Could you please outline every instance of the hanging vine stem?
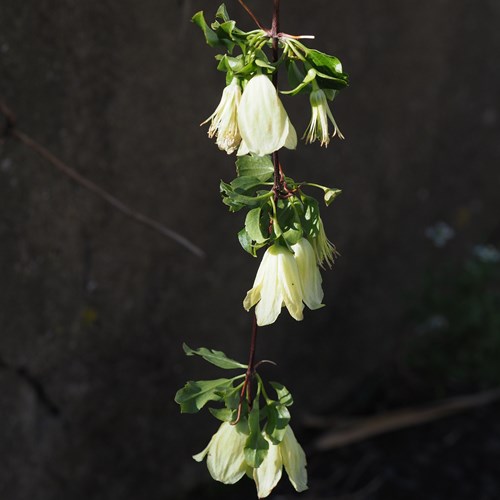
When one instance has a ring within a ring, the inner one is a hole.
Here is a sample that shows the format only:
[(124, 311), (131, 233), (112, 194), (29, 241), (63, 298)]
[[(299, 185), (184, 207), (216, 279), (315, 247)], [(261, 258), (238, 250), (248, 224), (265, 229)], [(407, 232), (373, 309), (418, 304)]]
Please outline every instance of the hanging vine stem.
[[(272, 44), (272, 60), (275, 64), (279, 58), (279, 45), (278, 41), (279, 27), (280, 0), (273, 0), (274, 6), (271, 30)], [(283, 187), (283, 179), (284, 177), (279, 160), (279, 156), (278, 151), (275, 151), (272, 156), (274, 168), (274, 185), (273, 187), (276, 202), (282, 189)], [(278, 92), (278, 72), (277, 70), (273, 73), (272, 82)]]
[[(236, 425), (240, 420), (244, 401), (246, 400), (249, 407), (251, 410), (253, 401), (252, 390), (252, 381), (255, 376), (255, 356), (258, 326), (255, 314), (253, 316), (252, 330), (249, 355), (249, 360), (244, 382), (241, 390), (236, 419), (231, 424)], [(280, 0), (273, 0), (274, 4), (271, 33), (272, 41), (272, 59), (275, 64), (279, 58), (279, 47), (278, 43), (279, 35), (279, 20)], [(281, 196), (286, 186), (284, 182), (284, 175), (279, 160), (278, 152), (276, 150), (272, 155), (274, 170), (274, 180), (273, 187), (275, 202)], [(273, 83), (276, 89), (278, 89), (278, 72), (273, 73)], [(243, 1), (239, 1), (260, 27), (260, 25)]]

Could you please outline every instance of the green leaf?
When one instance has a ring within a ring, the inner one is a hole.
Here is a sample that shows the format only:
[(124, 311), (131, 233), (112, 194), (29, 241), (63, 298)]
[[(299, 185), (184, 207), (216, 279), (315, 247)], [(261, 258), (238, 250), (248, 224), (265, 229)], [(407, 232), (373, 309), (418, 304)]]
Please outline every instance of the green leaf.
[(221, 43), (228, 47), (231, 52), (235, 44), (232, 40), (233, 38), (233, 31), (236, 25), (235, 21), (228, 21), (221, 24), (217, 22), (212, 24), (212, 27), (215, 31)]
[(308, 196), (302, 194), (301, 198), (304, 205), (304, 213), (303, 217), (302, 224), (303, 229), (306, 236), (316, 237), (319, 232), (320, 222), (320, 211), (318, 202), (315, 198)]
[[(261, 191), (254, 189), (262, 183), (256, 178), (246, 176), (236, 178), (229, 185), (221, 180), (220, 189), (224, 203), (229, 206), (231, 211), (235, 212), (240, 210), (245, 207), (253, 207), (260, 206), (272, 196), (272, 191)], [(250, 196), (250, 194), (254, 194), (256, 196)]]
[(324, 200), (326, 205), (329, 206), (342, 192), (343, 191), (339, 189), (335, 189), (329, 188), (324, 192)]
[(295, 88), (299, 86), (303, 81), (306, 75), (299, 67), (295, 61), (291, 60), (286, 61), (287, 70), (288, 82), (291, 88)]
[(238, 234), (238, 239), (243, 249), (247, 252), (254, 257), (257, 257), (257, 250), (265, 246), (266, 246), (266, 242), (260, 243), (255, 243), (249, 235), (245, 227)]
[(224, 22), (226, 22), (230, 20), (230, 18), (225, 5), (223, 2), (219, 7), (216, 13), (216, 16), (214, 16), (218, 19), (220, 19)]
[(222, 391), (232, 388), (233, 381), (230, 379), (219, 379), (204, 381), (188, 381), (185, 386), (176, 393), (175, 400), (181, 407), (181, 413), (196, 413), (210, 401), (219, 401), (224, 398), (221, 394)]
[(247, 176), (254, 177), (263, 182), (267, 182), (272, 178), (274, 171), (274, 167), (270, 155), (262, 156), (256, 156), (246, 155), (238, 158), (236, 162), (236, 167), (238, 176), (241, 177)]
[(255, 62), (255, 65), (261, 68), (270, 69), (272, 73), (273, 72), (277, 69), (268, 62), (262, 59), (257, 58), (254, 62)]
[(275, 390), (277, 394), (279, 402), (281, 404), (285, 406), (291, 406), (293, 403), (293, 399), (291, 394), (285, 386), (279, 383), (275, 382), (270, 382), (270, 384)]
[(285, 405), (273, 403), (266, 407), (267, 413), (267, 421), (265, 431), (270, 440), (276, 445), (281, 442), (285, 434), (286, 428), (290, 421), (290, 414)]
[(261, 214), (262, 211), (261, 206), (253, 209), (248, 212), (245, 221), (245, 228), (249, 237), (258, 244), (266, 242), (268, 238), (262, 234), (260, 222)]
[(342, 66), (338, 58), (329, 55), (313, 49), (309, 49), (306, 54), (307, 61), (317, 70), (317, 74), (321, 81), (321, 86), (327, 88), (342, 89), (348, 85), (348, 75), (342, 72)]
[(221, 45), (218, 35), (209, 27), (205, 20), (203, 11), (199, 11), (192, 17), (192, 21), (201, 28), (205, 36), (206, 41), (209, 46), (213, 47)]
[(279, 223), (277, 218), (273, 217), (272, 218), (272, 226), (273, 232), (276, 238), (279, 238), (283, 233), (282, 229)]
[(230, 184), (233, 190), (234, 190), (239, 194), (250, 194), (251, 190), (263, 184), (261, 180), (256, 177), (250, 176), (237, 176)]
[(296, 244), (302, 238), (303, 234), (301, 229), (298, 229), (290, 228), (283, 233), (283, 236), (287, 244), (287, 245), (291, 246)]
[(306, 59), (314, 66), (324, 72), (329, 73), (333, 76), (339, 75), (343, 75), (342, 69), (342, 65), (340, 61), (337, 57), (329, 55), (314, 49), (309, 49), (306, 54)]
[(245, 460), (248, 465), (253, 468), (257, 468), (261, 465), (267, 454), (269, 448), (269, 444), (262, 434), (260, 427), (260, 417), (258, 403), (255, 399), (254, 405), (249, 415), (248, 422), (250, 434), (245, 444), (244, 450)]
[(202, 347), (195, 350), (191, 349), (188, 345), (184, 343), (183, 348), (187, 356), (192, 356), (197, 355), (202, 357), (207, 361), (214, 365), (224, 369), (247, 368), (247, 365), (238, 362), (234, 360), (227, 357), (224, 352), (220, 351), (213, 350)]
[(243, 228), (242, 230), (238, 232), (238, 239), (240, 244), (244, 250), (254, 257), (257, 257), (256, 252), (252, 244), (252, 240), (250, 236), (248, 234), (246, 228)]
[(221, 421), (226, 422), (233, 422), (236, 418), (236, 410), (235, 410), (228, 408), (221, 408), (219, 409), (209, 408), (210, 413), (216, 418)]
[(316, 70), (311, 68), (312, 69), (309, 69), (302, 82), (297, 85), (297, 87), (289, 91), (282, 91), (281, 93), (288, 95), (295, 95), (299, 93), (309, 85), (316, 78), (317, 74)]
[[(234, 390), (227, 391), (224, 395), (224, 403), (226, 407), (227, 408), (233, 410), (237, 410), (238, 407), (240, 402), (240, 390), (239, 388), (235, 388)], [(245, 408), (245, 401), (243, 401), (243, 411)]]

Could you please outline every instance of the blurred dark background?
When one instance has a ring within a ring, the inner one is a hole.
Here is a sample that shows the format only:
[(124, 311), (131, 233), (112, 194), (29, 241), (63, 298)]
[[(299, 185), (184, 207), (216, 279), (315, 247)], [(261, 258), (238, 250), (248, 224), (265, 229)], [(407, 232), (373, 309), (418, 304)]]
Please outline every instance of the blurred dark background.
[[(131, 206), (185, 235), (205, 250), (206, 259), (198, 259), (173, 242), (127, 218), (55, 170), (14, 139), (5, 141), (0, 150), (0, 457), (0, 498), (7, 500), (103, 500), (219, 498), (255, 498), (250, 480), (229, 488), (211, 482), (205, 466), (190, 459), (205, 446), (218, 423), (207, 415), (181, 416), (172, 396), (188, 379), (209, 378), (220, 373), (199, 359), (184, 357), (180, 344), (217, 348), (242, 361), (247, 358), (251, 318), (240, 305), (259, 264), (240, 248), (236, 235), (243, 222), (240, 214), (229, 214), (219, 198), (218, 182), (234, 177), (233, 159), (218, 151), (199, 124), (216, 108), (224, 81), (200, 32), (188, 19), (202, 8), (210, 21), (220, 2), (195, 0), (92, 1), (2, 0), (0, 4), (0, 96), (16, 113), (20, 127), (75, 168)], [(308, 451), (319, 433), (307, 426), (309, 416), (338, 415), (348, 418), (480, 391), (500, 385), (499, 247), (500, 243), (500, 93), (500, 3), (496, 0), (338, 0), (282, 1), (282, 29), (288, 33), (315, 34), (314, 48), (339, 56), (352, 83), (334, 102), (334, 114), (347, 140), (333, 140), (327, 151), (314, 144), (283, 155), (288, 174), (343, 189), (343, 195), (323, 213), (326, 229), (342, 255), (331, 272), (324, 272), (325, 308), (296, 323), (283, 313), (277, 323), (260, 331), (257, 357), (276, 360), (278, 367), (265, 367), (264, 376), (286, 383), (294, 395), (293, 426)], [(493, 404), (448, 419), (331, 451), (310, 452), (310, 491), (300, 498), (500, 499), (500, 406)], [(310, 118), (307, 98), (283, 99), (300, 134)], [(245, 30), (253, 25), (236, 1), (227, 1), (228, 10)], [(271, 18), (271, 1), (247, 1), (265, 24)], [(284, 479), (274, 498), (296, 497)]]

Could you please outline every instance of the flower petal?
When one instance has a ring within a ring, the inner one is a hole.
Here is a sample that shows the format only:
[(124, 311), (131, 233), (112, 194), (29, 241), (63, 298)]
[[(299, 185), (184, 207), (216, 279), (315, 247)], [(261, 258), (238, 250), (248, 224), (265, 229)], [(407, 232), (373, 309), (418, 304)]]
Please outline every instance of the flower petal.
[(306, 459), (305, 453), (295, 437), (295, 436), (290, 426), (287, 426), (284, 437), (279, 446), (280, 448), (283, 464), (288, 475), (290, 481), (297, 492), (301, 492), (308, 489), (307, 482)]
[(209, 444), (207, 452), (204, 451), (200, 454), (195, 456), (195, 460), (202, 454), (208, 454), (207, 461), (207, 466), (212, 478), (225, 484), (234, 484), (245, 475), (246, 469), (246, 464), (244, 456), (244, 448), (247, 437), (246, 435), (238, 431), (236, 427), (225, 421), (214, 436)]
[[(296, 135), (274, 86), (266, 75), (259, 74), (252, 77), (248, 82), (244, 90), (238, 109), (238, 123), (240, 134), (248, 151), (260, 156), (273, 153), (288, 143), (290, 147), (294, 147), (294, 133), (296, 140)], [(237, 155), (245, 154), (245, 148), (241, 147)]]
[(283, 251), (279, 258), (278, 274), (280, 278), (280, 285), (282, 292), (284, 302), (291, 316), (298, 321), (303, 320), (303, 310), (304, 306), (302, 302), (303, 298), (302, 295), (301, 280), (298, 267), (294, 257), (287, 249), (283, 249)]
[(312, 246), (307, 239), (302, 238), (298, 243), (292, 246), (295, 256), (295, 260), (298, 267), (302, 289), (302, 299), (308, 307), (312, 310), (318, 309), (324, 306), (322, 302), (324, 295), (322, 288), (322, 278), (317, 265), (316, 255)]
[(253, 471), (253, 477), (256, 484), (258, 497), (259, 499), (267, 497), (278, 483), (282, 475), (282, 464), (283, 464), (281, 456), (280, 447), (273, 444), (269, 440), (269, 449), (265, 459), (259, 467)]
[(281, 311), (283, 300), (283, 293), (280, 285), (279, 262), (279, 257), (284, 249), (277, 245), (273, 245), (267, 250), (260, 268), (259, 273), (262, 269), (262, 284), (260, 300), (255, 309), (256, 318), (258, 326), (265, 326), (275, 322)]

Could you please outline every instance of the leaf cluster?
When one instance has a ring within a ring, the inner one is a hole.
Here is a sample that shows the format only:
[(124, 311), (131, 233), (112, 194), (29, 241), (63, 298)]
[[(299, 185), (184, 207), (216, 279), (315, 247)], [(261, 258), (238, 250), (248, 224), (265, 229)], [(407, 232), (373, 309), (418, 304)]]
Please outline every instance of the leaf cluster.
[(321, 222), (319, 205), (316, 199), (303, 193), (303, 186), (315, 187), (323, 190), (325, 204), (328, 205), (340, 194), (341, 190), (306, 182), (298, 183), (289, 177), (285, 177), (285, 185), (288, 192), (286, 196), (275, 196), (272, 179), (274, 174), (274, 169), (270, 156), (261, 157), (248, 155), (239, 158), (236, 163), (238, 176), (230, 183), (221, 182), (220, 187), (223, 203), (228, 206), (230, 211), (234, 212), (247, 209), (244, 226), (238, 234), (239, 241), (244, 250), (254, 256), (261, 247), (277, 242), (290, 247), (298, 242), (302, 237), (313, 239), (319, 235)]
[[(299, 93), (310, 92), (317, 88), (321, 88), (325, 91), (328, 98), (332, 100), (340, 90), (348, 86), (348, 75), (343, 71), (341, 61), (336, 57), (307, 47), (296, 38), (283, 34), (279, 34), (279, 45), (283, 52), (281, 58), (275, 63), (271, 63), (263, 49), (272, 45), (272, 41), (270, 33), (261, 29), (245, 32), (238, 28), (235, 21), (230, 19), (226, 7), (223, 3), (218, 9), (215, 16), (215, 21), (209, 25), (206, 20), (202, 10), (193, 16), (192, 20), (202, 31), (209, 46), (222, 49), (227, 53), (216, 56), (219, 70), (227, 73), (226, 80), (228, 84), (235, 76), (243, 80), (248, 80), (255, 72), (273, 73), (282, 64), (286, 64), (289, 85), (292, 89), (282, 93), (294, 95)], [(239, 47), (241, 53), (235, 54), (235, 47)]]
[[(241, 403), (238, 429), (247, 435), (244, 451), (246, 461), (249, 466), (255, 468), (259, 467), (267, 454), (270, 442), (276, 445), (281, 442), (291, 418), (288, 408), (293, 404), (293, 398), (285, 386), (277, 382), (269, 382), (275, 394), (270, 398), (261, 376), (256, 373), (254, 379), (257, 383), (256, 394), (250, 406), (246, 398), (240, 402), (240, 395), (244, 385), (245, 374), (241, 374), (231, 378), (220, 378), (211, 380), (189, 381), (176, 393), (175, 400), (179, 405), (182, 413), (196, 413), (209, 404), (209, 412), (220, 421), (235, 423), (238, 417), (238, 407)], [(193, 349), (184, 344), (184, 350), (187, 356), (199, 356), (217, 367), (228, 370), (235, 369), (248, 369), (246, 365), (227, 357), (223, 352), (205, 348)], [(222, 406), (213, 407), (213, 403), (221, 403)]]

